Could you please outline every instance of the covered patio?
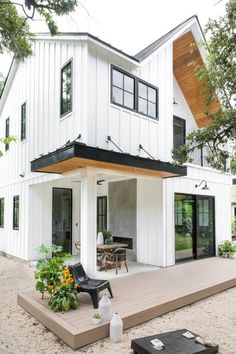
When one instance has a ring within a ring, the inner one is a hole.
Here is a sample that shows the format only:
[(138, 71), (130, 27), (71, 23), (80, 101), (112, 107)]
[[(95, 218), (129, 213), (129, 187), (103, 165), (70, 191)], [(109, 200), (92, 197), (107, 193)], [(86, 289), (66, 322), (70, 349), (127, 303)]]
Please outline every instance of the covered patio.
[[(224, 290), (236, 286), (236, 260), (216, 257), (181, 264), (177, 266), (145, 272), (111, 280), (114, 297), (111, 301), (112, 305), (112, 313), (117, 312), (121, 315), (124, 325), (124, 329), (132, 327), (168, 312), (177, 309)], [(22, 293), (18, 294), (18, 304), (22, 307), (65, 342), (74, 349), (80, 348), (86, 345), (108, 336), (109, 334), (109, 323), (107, 322), (96, 326), (92, 324), (92, 317), (95, 312), (89, 296), (85, 294), (79, 294), (80, 305), (78, 309), (70, 311), (67, 313), (55, 313), (50, 310), (47, 305), (47, 299), (41, 301), (41, 295), (34, 290), (30, 289)]]

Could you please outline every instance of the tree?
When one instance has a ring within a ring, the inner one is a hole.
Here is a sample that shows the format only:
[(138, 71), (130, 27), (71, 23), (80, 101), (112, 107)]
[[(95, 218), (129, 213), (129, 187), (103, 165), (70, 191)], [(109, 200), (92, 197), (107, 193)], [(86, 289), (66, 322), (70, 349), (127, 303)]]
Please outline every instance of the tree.
[(4, 77), (0, 71), (0, 96), (4, 85), (4, 81), (5, 81)]
[(189, 134), (186, 139), (186, 144), (172, 151), (173, 159), (175, 163), (180, 164), (191, 161), (190, 154), (196, 149), (200, 149), (207, 145), (210, 151), (210, 155), (207, 159), (211, 166), (222, 171), (226, 169), (236, 173), (236, 78), (236, 0), (229, 0), (226, 6), (226, 13), (217, 20), (209, 20), (204, 32), (209, 36), (209, 40), (204, 44), (208, 53), (206, 66), (199, 66), (194, 63), (191, 64), (195, 66), (195, 75), (203, 82), (202, 96), (207, 105), (220, 97), (221, 108), (215, 114), (205, 113), (208, 116), (210, 124), (206, 127), (194, 131)]
[(22, 60), (32, 54), (31, 44), (34, 39), (34, 35), (30, 30), (28, 20), (35, 20), (35, 14), (38, 13), (45, 21), (52, 35), (56, 34), (58, 29), (55, 21), (53, 17), (54, 15), (61, 16), (74, 11), (77, 4), (77, 0), (28, 0), (20, 1), (2, 0), (0, 3), (0, 53), (7, 51), (12, 52), (17, 59)]

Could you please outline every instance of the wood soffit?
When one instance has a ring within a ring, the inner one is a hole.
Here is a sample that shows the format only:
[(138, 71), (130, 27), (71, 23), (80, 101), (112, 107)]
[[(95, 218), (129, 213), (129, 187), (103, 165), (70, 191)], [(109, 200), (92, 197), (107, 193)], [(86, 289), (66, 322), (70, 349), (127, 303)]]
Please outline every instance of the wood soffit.
[(193, 115), (197, 123), (198, 127), (204, 127), (210, 124), (210, 120), (209, 120), (204, 112), (208, 111), (211, 113), (215, 113), (220, 107), (219, 101), (215, 101), (208, 106), (204, 103), (201, 93), (202, 84), (200, 80), (195, 77), (195, 72), (194, 68), (191, 64), (194, 60), (197, 64), (204, 65), (203, 61), (195, 40), (191, 31), (189, 31), (179, 38), (174, 41), (173, 48), (173, 67), (174, 75), (182, 92)]

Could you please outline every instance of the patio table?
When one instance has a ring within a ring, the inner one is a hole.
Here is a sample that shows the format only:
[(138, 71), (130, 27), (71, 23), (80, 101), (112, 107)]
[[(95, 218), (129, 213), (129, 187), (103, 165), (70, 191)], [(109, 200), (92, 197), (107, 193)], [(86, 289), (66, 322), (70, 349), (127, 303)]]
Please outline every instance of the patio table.
[[(132, 340), (131, 344), (131, 348), (134, 350), (134, 354), (156, 354), (159, 352), (163, 354), (195, 354), (199, 353), (210, 354), (218, 353), (219, 346), (217, 345), (213, 347), (209, 347), (201, 344), (195, 343), (195, 338), (191, 339), (185, 338), (182, 334), (190, 330), (184, 329), (160, 334), (159, 334)], [(162, 351), (157, 351), (153, 346), (150, 341), (156, 338), (160, 339), (163, 343), (165, 347)], [(190, 331), (195, 337), (200, 336), (193, 332)]]

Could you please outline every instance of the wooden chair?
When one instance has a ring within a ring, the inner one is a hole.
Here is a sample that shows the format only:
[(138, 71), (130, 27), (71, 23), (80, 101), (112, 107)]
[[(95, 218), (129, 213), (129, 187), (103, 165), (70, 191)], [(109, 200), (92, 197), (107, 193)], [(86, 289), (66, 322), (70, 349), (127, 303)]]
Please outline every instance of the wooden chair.
[(124, 264), (128, 273), (128, 268), (126, 256), (126, 249), (122, 248), (118, 248), (111, 252), (104, 252), (104, 255), (105, 271), (107, 271), (107, 265), (114, 266), (115, 266), (116, 270), (116, 276), (118, 273), (118, 268), (121, 269), (121, 264), (124, 263)]

